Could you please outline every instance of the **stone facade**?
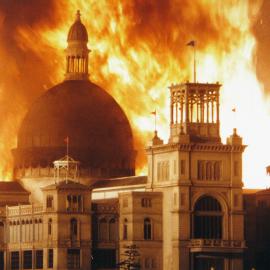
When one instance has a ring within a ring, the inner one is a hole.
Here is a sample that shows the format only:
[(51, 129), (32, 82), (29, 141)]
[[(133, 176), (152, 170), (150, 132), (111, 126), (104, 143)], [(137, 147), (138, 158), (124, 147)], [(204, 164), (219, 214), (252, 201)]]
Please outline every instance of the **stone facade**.
[(243, 252), (245, 247), (244, 234), (244, 218), (242, 192), (242, 153), (245, 147), (234, 129), (233, 135), (228, 138), (226, 144), (221, 143), (219, 132), (219, 84), (187, 84), (174, 85), (170, 88), (171, 92), (171, 136), (168, 144), (158, 143), (154, 139), (152, 145), (147, 149), (148, 159), (148, 175), (147, 190), (163, 192), (163, 269), (208, 269), (212, 267), (216, 269), (243, 269)]

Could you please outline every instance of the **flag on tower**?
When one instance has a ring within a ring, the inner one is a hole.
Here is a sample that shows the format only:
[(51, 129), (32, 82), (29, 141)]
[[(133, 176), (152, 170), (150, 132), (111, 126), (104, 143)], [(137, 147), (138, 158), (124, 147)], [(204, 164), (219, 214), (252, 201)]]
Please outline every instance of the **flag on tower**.
[(195, 47), (196, 43), (196, 41), (194, 40), (192, 40), (185, 45)]

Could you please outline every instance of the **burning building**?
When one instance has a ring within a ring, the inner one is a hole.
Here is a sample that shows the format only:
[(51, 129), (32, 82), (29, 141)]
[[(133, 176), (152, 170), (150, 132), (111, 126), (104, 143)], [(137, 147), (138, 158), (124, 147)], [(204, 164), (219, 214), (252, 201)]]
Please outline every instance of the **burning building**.
[[(170, 85), (170, 135), (168, 143), (164, 143), (159, 137), (157, 131), (147, 148), (148, 176), (135, 176), (135, 152), (133, 138), (129, 122), (122, 109), (110, 95), (88, 79), (88, 33), (77, 12), (76, 20), (68, 32), (68, 46), (66, 50), (66, 71), (65, 80), (44, 93), (33, 105), (26, 115), (19, 131), (17, 148), (13, 149), (14, 159), (14, 175), (24, 188), (16, 187), (25, 204), (25, 194), (31, 191), (30, 204), (14, 206), (14, 202), (2, 209), (0, 227), (1, 243), (0, 269), (115, 269), (118, 262), (123, 260), (122, 256), (126, 245), (134, 244), (138, 247), (140, 255), (138, 259), (142, 269), (189, 269), (204, 270), (212, 268), (218, 270), (232, 269), (243, 270), (243, 254), (245, 247), (242, 184), (242, 154), (245, 148), (240, 137), (235, 130), (225, 144), (220, 141), (220, 84), (190, 82)], [(78, 175), (78, 166), (80, 162), (80, 175)]]

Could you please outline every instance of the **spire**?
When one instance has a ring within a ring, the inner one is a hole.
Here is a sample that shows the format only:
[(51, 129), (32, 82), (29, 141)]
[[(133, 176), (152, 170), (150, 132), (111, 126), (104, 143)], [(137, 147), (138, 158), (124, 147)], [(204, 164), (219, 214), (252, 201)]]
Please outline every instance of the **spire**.
[(87, 47), (88, 38), (88, 34), (85, 26), (81, 21), (81, 15), (79, 10), (77, 10), (75, 21), (72, 25), (69, 30), (67, 39), (68, 43), (67, 49), (65, 50), (66, 54), (66, 71), (65, 80), (88, 80), (88, 55), (90, 50)]
[(76, 21), (81, 21), (80, 16), (81, 18), (80, 10), (77, 10), (76, 17)]

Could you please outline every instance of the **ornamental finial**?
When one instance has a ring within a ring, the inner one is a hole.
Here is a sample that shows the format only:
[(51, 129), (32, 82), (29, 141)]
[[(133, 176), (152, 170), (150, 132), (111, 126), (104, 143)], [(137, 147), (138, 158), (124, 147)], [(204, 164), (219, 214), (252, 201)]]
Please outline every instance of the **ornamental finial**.
[(80, 10), (77, 10), (76, 16), (76, 20), (79, 21), (80, 21), (81, 13), (80, 15)]

